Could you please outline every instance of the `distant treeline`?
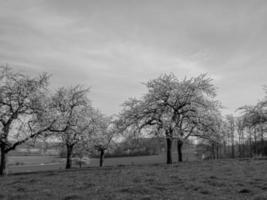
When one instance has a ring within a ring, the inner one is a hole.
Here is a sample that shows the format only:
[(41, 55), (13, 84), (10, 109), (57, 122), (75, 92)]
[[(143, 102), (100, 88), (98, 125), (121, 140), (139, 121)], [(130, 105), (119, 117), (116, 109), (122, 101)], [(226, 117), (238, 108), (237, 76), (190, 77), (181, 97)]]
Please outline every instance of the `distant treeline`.
[(263, 157), (267, 157), (267, 142), (266, 140), (258, 141), (250, 141), (248, 140), (241, 144), (237, 143), (233, 145), (219, 144), (209, 144), (205, 142), (201, 143), (197, 145), (197, 150), (196, 150), (198, 158), (211, 159), (232, 158), (242, 158)]

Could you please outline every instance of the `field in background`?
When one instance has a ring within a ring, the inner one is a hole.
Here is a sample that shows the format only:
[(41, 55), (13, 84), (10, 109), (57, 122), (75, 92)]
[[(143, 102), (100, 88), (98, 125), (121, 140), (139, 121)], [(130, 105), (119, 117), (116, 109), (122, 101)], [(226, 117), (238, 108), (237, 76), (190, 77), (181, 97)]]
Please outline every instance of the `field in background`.
[[(55, 156), (8, 156), (8, 173), (27, 172), (42, 171), (53, 170), (64, 169), (65, 165), (65, 159)], [(162, 153), (163, 154), (157, 155), (147, 156), (125, 157), (105, 158), (104, 162), (104, 166), (110, 166), (131, 165), (154, 164), (162, 164), (166, 162), (166, 155)], [(184, 161), (194, 161), (198, 159), (194, 155), (194, 151), (189, 149), (184, 152)], [(99, 160), (96, 158), (90, 158), (87, 163), (83, 163), (82, 167), (97, 167), (99, 164)], [(173, 154), (173, 161), (176, 162), (177, 160), (177, 154), (175, 151)], [(76, 161), (79, 159), (74, 159), (73, 163), (73, 167), (79, 167)]]
[(267, 197), (267, 164), (266, 160), (246, 160), (242, 161), (232, 160), (218, 160), (216, 161), (202, 161), (188, 162), (171, 165), (159, 164), (139, 166), (127, 166), (96, 168), (86, 168), (77, 170), (46, 172), (23, 175), (11, 175), (8, 177), (2, 177), (0, 183), (0, 199), (61, 199), (66, 200), (70, 199), (119, 200), (145, 200), (164, 199), (175, 200), (179, 199), (190, 200), (197, 200), (201, 199), (210, 200), (227, 200), (229, 199), (242, 200), (250, 199), (255, 200), (265, 200)]

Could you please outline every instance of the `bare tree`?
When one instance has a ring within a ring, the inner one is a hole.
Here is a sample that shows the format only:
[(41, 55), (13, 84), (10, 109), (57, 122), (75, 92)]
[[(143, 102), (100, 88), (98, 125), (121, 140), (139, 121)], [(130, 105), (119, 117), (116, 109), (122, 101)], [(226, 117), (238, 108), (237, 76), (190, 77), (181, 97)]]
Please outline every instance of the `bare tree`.
[(103, 165), (105, 152), (110, 148), (111, 143), (112, 143), (114, 138), (119, 134), (118, 121), (106, 116), (99, 112), (95, 115), (95, 118), (91, 136), (90, 138), (90, 142), (99, 153), (99, 166), (102, 167)]
[(178, 142), (179, 160), (182, 161), (181, 150), (184, 139), (187, 139), (192, 133), (195, 126), (193, 122), (201, 111), (201, 108), (207, 108), (217, 104), (212, 100), (215, 96), (215, 88), (211, 83), (211, 79), (205, 77), (207, 75), (201, 75), (195, 78), (187, 79), (180, 81), (172, 74), (166, 75), (166, 74), (146, 83), (148, 91), (140, 100), (135, 99), (131, 99), (125, 102), (123, 111), (120, 116), (125, 120), (125, 124), (133, 129), (138, 129), (140, 133), (142, 131), (146, 134), (161, 135), (165, 135), (167, 147), (167, 163), (172, 164), (172, 157), (171, 152), (173, 139), (177, 139)]
[(52, 107), (57, 116), (57, 120), (56, 124), (54, 124), (52, 132), (57, 132), (59, 137), (66, 147), (66, 169), (70, 169), (72, 164), (71, 159), (72, 155), (75, 145), (79, 143), (83, 138), (83, 134), (88, 131), (91, 121), (92, 110), (93, 110), (87, 97), (88, 89), (83, 89), (79, 86), (74, 87), (67, 89), (63, 87), (58, 90), (53, 97)]
[(0, 171), (0, 175), (5, 174), (6, 162), (6, 156), (9, 151), (14, 150), (18, 146), (26, 142), (39, 136), (45, 132), (50, 130), (54, 122), (55, 122), (53, 118), (49, 117), (50, 113), (48, 113), (47, 108), (49, 100), (46, 96), (48, 81), (48, 77), (45, 73), (37, 77), (29, 77), (21, 73), (17, 73), (6, 67), (1, 68), (0, 81), (0, 136), (1, 158)]

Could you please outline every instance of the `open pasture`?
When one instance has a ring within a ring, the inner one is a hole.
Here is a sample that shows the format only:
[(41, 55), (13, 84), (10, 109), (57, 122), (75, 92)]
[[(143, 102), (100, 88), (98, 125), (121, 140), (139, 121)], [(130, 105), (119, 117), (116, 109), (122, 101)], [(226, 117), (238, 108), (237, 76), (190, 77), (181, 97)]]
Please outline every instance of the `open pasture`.
[(245, 199), (260, 200), (267, 199), (267, 164), (266, 160), (245, 160), (241, 161), (233, 160), (219, 160), (215, 161), (203, 161), (187, 162), (173, 165), (157, 164), (113, 167), (76, 169), (67, 171), (57, 171), (43, 172), (20, 175), (12, 175), (5, 177), (1, 177), (0, 186), (0, 199), (91, 199), (100, 200), (104, 199), (108, 200), (133, 199), (141, 200), (158, 199), (168, 199), (172, 200), (183, 199), (203, 199), (212, 200), (216, 199), (220, 200), (224, 199), (247, 200)]
[[(54, 156), (10, 156), (8, 160), (8, 172), (9, 174), (21, 172), (31, 172), (42, 171), (53, 170), (64, 169), (65, 165), (65, 158), (61, 158)], [(166, 154), (161, 154), (159, 155), (143, 156), (123, 157), (119, 157), (105, 158), (104, 162), (104, 166), (110, 166), (131, 165), (138, 165), (145, 164), (143, 165), (152, 164), (164, 164), (166, 161)], [(95, 158), (90, 158), (87, 163), (83, 163), (82, 167), (97, 167), (99, 164), (99, 159)], [(193, 152), (187, 150), (184, 153), (184, 161), (192, 161), (197, 159), (193, 156)], [(75, 168), (79, 167), (75, 161), (80, 160), (76, 157), (73, 162), (73, 167)], [(177, 154), (175, 151), (173, 154), (173, 160), (177, 162)]]

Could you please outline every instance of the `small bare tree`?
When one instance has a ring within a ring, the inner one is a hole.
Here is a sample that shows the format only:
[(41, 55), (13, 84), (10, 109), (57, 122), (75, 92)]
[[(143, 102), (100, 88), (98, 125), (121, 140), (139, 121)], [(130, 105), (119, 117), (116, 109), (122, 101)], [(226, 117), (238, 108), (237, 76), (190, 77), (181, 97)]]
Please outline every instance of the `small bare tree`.
[(111, 117), (107, 117), (102, 114), (98, 111), (95, 116), (94, 125), (92, 131), (91, 138), (90, 136), (91, 141), (90, 142), (99, 153), (99, 166), (102, 167), (103, 165), (105, 152), (109, 149), (111, 144), (118, 133), (119, 130), (117, 125), (117, 121), (112, 119)]
[(87, 132), (90, 126), (91, 121), (92, 108), (90, 102), (87, 97), (88, 89), (83, 89), (79, 86), (68, 88), (68, 89), (64, 88), (60, 88), (55, 94), (52, 99), (52, 107), (57, 116), (57, 120), (56, 124), (54, 124), (52, 132), (57, 132), (57, 135), (66, 147), (66, 169), (70, 169), (72, 165), (72, 161), (71, 159), (74, 147), (83, 139), (83, 135)]

